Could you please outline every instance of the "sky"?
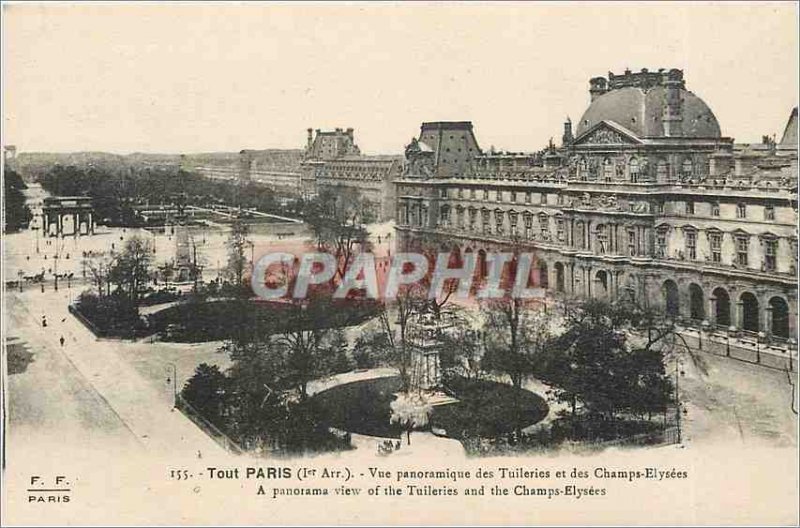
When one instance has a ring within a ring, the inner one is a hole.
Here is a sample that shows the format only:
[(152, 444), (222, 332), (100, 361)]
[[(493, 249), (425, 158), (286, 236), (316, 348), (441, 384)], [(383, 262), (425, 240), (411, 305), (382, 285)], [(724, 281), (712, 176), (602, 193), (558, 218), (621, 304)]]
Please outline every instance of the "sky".
[(756, 142), (765, 134), (781, 134), (798, 96), (798, 20), (796, 3), (416, 3), (291, 3), (259, 4), (5, 4), (3, 10), (3, 143), (16, 145), (19, 151), (198, 152), (304, 147), (307, 128), (354, 128), (358, 145), (364, 153), (400, 153), (425, 120), (472, 120), (480, 146), (516, 151), (539, 150), (552, 136), (558, 144), (566, 116), (577, 122), (589, 103), (588, 78), (644, 68), (683, 68), (688, 88), (706, 101), (717, 116), (724, 134), (742, 142)]

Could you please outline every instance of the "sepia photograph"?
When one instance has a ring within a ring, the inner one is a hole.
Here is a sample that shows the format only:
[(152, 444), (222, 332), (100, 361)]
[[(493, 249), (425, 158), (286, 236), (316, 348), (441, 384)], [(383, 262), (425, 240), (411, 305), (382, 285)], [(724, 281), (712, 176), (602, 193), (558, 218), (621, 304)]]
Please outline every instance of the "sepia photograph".
[(794, 2), (69, 2), (2, 2), (2, 525), (15, 526), (661, 526), (798, 526), (798, 4)]

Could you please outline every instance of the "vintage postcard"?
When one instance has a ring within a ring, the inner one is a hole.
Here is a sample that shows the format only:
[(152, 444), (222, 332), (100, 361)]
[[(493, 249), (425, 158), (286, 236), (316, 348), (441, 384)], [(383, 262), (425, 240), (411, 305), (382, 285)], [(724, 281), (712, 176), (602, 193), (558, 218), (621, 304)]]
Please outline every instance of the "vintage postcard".
[(2, 8), (2, 524), (12, 526), (411, 526), (798, 525), (798, 8), (797, 3), (345, 2), (162, 3), (4, 2)]

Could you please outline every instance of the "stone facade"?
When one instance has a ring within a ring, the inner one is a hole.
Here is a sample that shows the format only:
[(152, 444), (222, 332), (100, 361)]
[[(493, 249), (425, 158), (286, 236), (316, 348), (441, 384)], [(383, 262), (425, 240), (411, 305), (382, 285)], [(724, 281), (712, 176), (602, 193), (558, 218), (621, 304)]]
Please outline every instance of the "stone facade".
[[(407, 246), (420, 237), (441, 241), (442, 249), (478, 253), (479, 274), (486, 272), (485, 253), (522, 245), (535, 253), (537, 260), (532, 279), (555, 296), (615, 298), (625, 296), (659, 308), (693, 326), (774, 345), (791, 345), (797, 340), (797, 169), (796, 110), (780, 144), (765, 137), (761, 144), (739, 145), (720, 133), (716, 118), (701, 99), (686, 90), (682, 71), (636, 72), (590, 80), (591, 102), (573, 138), (571, 122), (565, 124), (563, 144), (530, 154), (481, 152), (468, 122), (423, 124), (421, 134), (407, 147), (404, 176), (396, 181), (398, 241)], [(456, 144), (437, 143), (431, 134), (451, 136)], [(459, 132), (471, 137), (456, 143)]]
[(237, 153), (213, 153), (180, 155), (180, 168), (185, 171), (195, 173), (211, 179), (243, 183), (249, 182), (269, 186), (279, 192), (291, 196), (300, 195), (301, 185), (300, 164), (302, 160), (303, 151), (299, 149), (289, 150), (274, 149), (258, 150), (245, 149)]
[(308, 129), (308, 140), (303, 163), (301, 165), (301, 189), (304, 197), (314, 197), (322, 188), (345, 187), (358, 189), (369, 205), (372, 218), (377, 221), (385, 221), (393, 218), (395, 207), (394, 186), (393, 181), (401, 175), (402, 156), (363, 156), (354, 141), (353, 129), (349, 128), (347, 130), (337, 129), (331, 132), (315, 131)]

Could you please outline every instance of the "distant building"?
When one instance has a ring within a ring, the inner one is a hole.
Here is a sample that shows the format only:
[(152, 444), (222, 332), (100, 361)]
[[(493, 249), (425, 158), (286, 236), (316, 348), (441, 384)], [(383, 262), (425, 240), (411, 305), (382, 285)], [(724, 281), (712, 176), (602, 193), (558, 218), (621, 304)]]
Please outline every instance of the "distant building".
[(324, 188), (345, 187), (358, 189), (370, 205), (372, 216), (376, 221), (384, 221), (392, 218), (395, 209), (394, 186), (393, 181), (400, 176), (402, 165), (402, 156), (364, 156), (354, 141), (354, 132), (352, 128), (344, 130), (339, 128), (332, 131), (325, 131), (308, 129), (307, 143), (303, 162), (301, 166), (302, 192), (305, 197), (313, 197)]
[(722, 135), (716, 116), (702, 99), (688, 90), (681, 69), (614, 73), (590, 80), (590, 103), (572, 134), (572, 122), (566, 121), (560, 148), (552, 144), (536, 153), (481, 152), (469, 122), (423, 123), (419, 136), (407, 147), (404, 173), (396, 181), (398, 238), (403, 247), (421, 238), (439, 240), (442, 248), (460, 255), (469, 252), (477, 253), (479, 274), (487, 274), (486, 253), (521, 244), (533, 250), (537, 258), (532, 280), (555, 296), (589, 298), (628, 297), (659, 308), (687, 324), (724, 337), (730, 335), (753, 342), (753, 347), (794, 347), (797, 339), (797, 109), (793, 111), (780, 143), (765, 136), (761, 144), (740, 145)]
[(181, 169), (213, 179), (240, 183), (249, 182), (270, 186), (277, 191), (292, 196), (299, 195), (301, 186), (300, 164), (302, 160), (303, 150), (285, 150), (277, 149), (255, 150), (246, 149), (236, 153), (185, 154), (181, 156)]

